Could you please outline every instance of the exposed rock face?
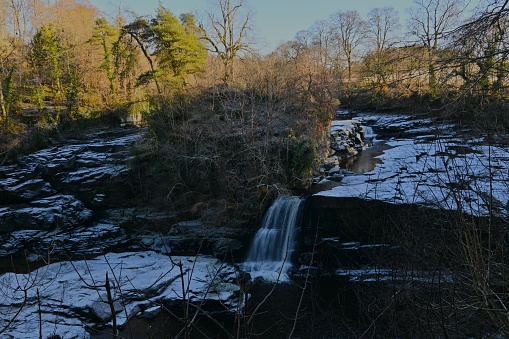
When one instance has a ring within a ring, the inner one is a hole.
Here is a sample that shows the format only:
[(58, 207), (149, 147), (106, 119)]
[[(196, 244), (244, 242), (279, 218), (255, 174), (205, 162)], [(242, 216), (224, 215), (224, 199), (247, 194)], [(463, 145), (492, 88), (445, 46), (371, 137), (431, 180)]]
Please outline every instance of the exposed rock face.
[(169, 213), (137, 205), (138, 201), (127, 183), (130, 169), (127, 162), (131, 159), (131, 148), (143, 135), (144, 129), (132, 129), (95, 130), (87, 140), (70, 140), (65, 144), (36, 152), (21, 158), (16, 165), (0, 166), (0, 261), (12, 257), (31, 262), (50, 257), (54, 259), (98, 254), (113, 250), (153, 250), (163, 253), (181, 254), (208, 253), (223, 258), (243, 247), (238, 239), (243, 236), (241, 230), (210, 227), (202, 223), (179, 222), (183, 217), (177, 213)]
[[(223, 228), (212, 228), (199, 221), (178, 222), (182, 216), (135, 205), (136, 200), (126, 182), (130, 172), (128, 165), (131, 146), (144, 135), (142, 129), (116, 129), (109, 131), (99, 131), (87, 140), (70, 140), (67, 144), (39, 151), (21, 158), (16, 165), (0, 166), (0, 257), (4, 271), (18, 270), (17, 261), (27, 265), (45, 266), (26, 274), (6, 273), (0, 276), (0, 330), (13, 321), (0, 336), (8, 338), (26, 338), (58, 336), (62, 338), (87, 338), (90, 327), (103, 327), (112, 321), (111, 306), (106, 302), (105, 273), (109, 276), (117, 322), (121, 327), (133, 316), (152, 318), (161, 311), (161, 307), (181, 309), (182, 294), (186, 293), (186, 299), (209, 312), (231, 312), (238, 307), (236, 277), (234, 268), (211, 257), (178, 257), (179, 253), (209, 253), (224, 258), (244, 245), (238, 240), (242, 233)], [(96, 258), (85, 261), (74, 260), (81, 257)], [(72, 257), (74, 261), (52, 262)], [(110, 251), (125, 252), (99, 256)], [(182, 293), (182, 282), (186, 291)]]
[(357, 155), (371, 143), (370, 136), (367, 126), (363, 126), (361, 120), (339, 120), (332, 122), (330, 136), (330, 156), (324, 160), (320, 169), (320, 173), (321, 177), (315, 179), (315, 183), (324, 178), (328, 180), (339, 182), (343, 179), (344, 175), (347, 174), (345, 170), (339, 168), (339, 166), (350, 158)]
[(131, 146), (144, 135), (142, 129), (115, 129), (94, 131), (88, 140), (68, 140), (66, 144), (42, 150), (20, 158), (16, 165), (0, 166), (0, 260), (11, 258), (28, 262), (45, 261), (85, 255), (96, 255), (115, 248), (128, 246), (129, 240), (124, 230), (114, 221), (100, 220), (101, 210), (108, 208), (112, 204), (118, 207), (129, 207), (131, 193), (125, 182), (129, 170), (128, 163)]
[[(306, 212), (301, 231), (301, 252), (296, 259), (301, 267), (292, 272), (296, 278), (319, 278), (320, 288), (332, 284), (327, 297), (341, 300), (338, 312), (350, 302), (357, 317), (368, 319), (363, 333), (381, 337), (425, 337), (423, 329), (437, 336), (462, 337), (486, 337), (498, 332), (501, 327), (493, 316), (498, 310), (487, 310), (482, 306), (495, 300), (500, 309), (505, 309), (507, 278), (507, 228), (508, 212), (507, 199), (509, 152), (507, 145), (496, 144), (461, 127), (444, 124), (434, 125), (431, 120), (408, 116), (372, 114), (355, 118), (372, 127), (376, 135), (374, 147), (381, 143), (387, 146), (376, 158), (375, 168), (355, 173), (344, 171), (342, 181), (323, 180), (320, 186), (322, 190), (306, 200)], [(342, 170), (342, 164), (329, 161), (329, 173)], [(440, 314), (429, 311), (429, 305), (440, 305)], [(367, 148), (351, 159), (364, 157), (371, 148)], [(477, 293), (483, 289), (490, 293)]]
[(86, 208), (82, 202), (70, 195), (57, 194), (48, 197), (30, 201), (29, 203), (0, 208), (0, 225), (2, 225), (2, 232), (7, 232), (22, 229), (53, 229), (59, 227), (71, 228), (88, 223), (92, 217), (92, 211)]
[(127, 164), (130, 157), (130, 148), (142, 135), (139, 130), (122, 130), (114, 132), (109, 136), (100, 135), (85, 142), (74, 144), (70, 144), (43, 150), (29, 155), (21, 159), (21, 166), (31, 169), (52, 186), (56, 190), (63, 193), (75, 195), (88, 206), (93, 206), (104, 208), (110, 205), (117, 206), (120, 198), (128, 199), (127, 191), (123, 184), (123, 180), (128, 173), (129, 169)]
[(90, 224), (93, 214), (91, 208), (104, 208), (114, 201), (118, 206), (119, 198), (124, 197), (129, 193), (122, 184), (122, 179), (128, 172), (127, 162), (131, 145), (143, 135), (137, 130), (120, 130), (104, 135), (100, 135), (85, 141), (72, 141), (68, 144), (39, 151), (21, 158), (19, 164), (0, 167), (0, 204), (4, 205), (0, 210), (0, 234), (21, 229), (36, 229), (73, 228)]

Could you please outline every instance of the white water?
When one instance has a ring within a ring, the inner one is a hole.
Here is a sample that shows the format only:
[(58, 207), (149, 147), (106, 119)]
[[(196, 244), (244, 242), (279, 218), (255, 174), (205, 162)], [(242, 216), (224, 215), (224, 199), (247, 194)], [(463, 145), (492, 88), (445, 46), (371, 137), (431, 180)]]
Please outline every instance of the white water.
[(244, 270), (250, 273), (252, 278), (258, 277), (262, 277), (268, 280), (287, 280), (288, 278), (286, 274), (291, 267), (290, 259), (294, 248), (297, 229), (304, 200), (298, 197), (292, 196), (282, 196), (273, 203), (263, 218), (262, 225), (256, 234), (249, 252), (246, 261), (243, 265)]
[(376, 136), (373, 131), (372, 127), (368, 126), (362, 126), (363, 128), (364, 138), (374, 138)]

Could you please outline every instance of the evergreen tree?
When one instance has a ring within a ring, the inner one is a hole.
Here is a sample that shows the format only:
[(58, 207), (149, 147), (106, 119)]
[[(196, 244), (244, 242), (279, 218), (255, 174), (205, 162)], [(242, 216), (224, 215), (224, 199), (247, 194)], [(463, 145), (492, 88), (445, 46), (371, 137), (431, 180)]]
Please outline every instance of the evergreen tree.
[[(58, 39), (54, 31), (51, 27), (47, 27), (42, 25), (32, 39), (29, 55), (29, 61), (37, 76), (39, 84), (49, 85), (53, 91), (56, 98), (59, 98), (62, 90), (62, 86), (61, 82), (62, 78), (61, 57), (61, 50)], [(51, 64), (51, 68), (47, 66)]]
[(115, 81), (115, 65), (114, 60), (116, 59), (114, 55), (115, 49), (115, 44), (119, 37), (119, 33), (116, 27), (109, 24), (105, 18), (100, 18), (96, 20), (96, 25), (94, 30), (93, 41), (101, 45), (103, 52), (103, 62), (100, 67), (105, 70), (109, 83), (110, 93), (114, 104), (118, 104), (118, 100)]
[(201, 72), (206, 62), (207, 53), (205, 48), (201, 43), (197, 33), (199, 30), (195, 24), (193, 15), (182, 15), (182, 22), (164, 7), (160, 6), (156, 17), (152, 20), (150, 28), (152, 35), (154, 46), (154, 55), (156, 56), (159, 68), (157, 76), (170, 82), (173, 88), (184, 88), (186, 84), (186, 75), (195, 74)]

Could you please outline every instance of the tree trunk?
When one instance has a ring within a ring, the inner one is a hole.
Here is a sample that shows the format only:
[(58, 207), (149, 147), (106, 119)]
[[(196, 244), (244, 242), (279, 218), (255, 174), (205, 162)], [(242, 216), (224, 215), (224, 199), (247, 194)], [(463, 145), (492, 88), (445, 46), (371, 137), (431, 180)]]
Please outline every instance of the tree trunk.
[(351, 64), (351, 56), (349, 53), (347, 56), (348, 78), (349, 87), (351, 84), (352, 69)]
[(438, 95), (438, 84), (436, 71), (434, 62), (434, 58), (435, 48), (429, 48), (428, 51), (428, 83), (431, 96), (434, 98)]
[(4, 121), (7, 119), (7, 112), (5, 106), (5, 102), (4, 98), (3, 91), (2, 79), (0, 79), (0, 100), (1, 116), (1, 120)]

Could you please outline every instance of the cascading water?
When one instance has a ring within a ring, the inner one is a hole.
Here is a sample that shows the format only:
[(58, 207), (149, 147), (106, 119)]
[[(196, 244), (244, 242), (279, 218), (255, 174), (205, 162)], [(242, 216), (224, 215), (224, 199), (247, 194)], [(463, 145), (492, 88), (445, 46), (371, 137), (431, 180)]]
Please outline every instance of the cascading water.
[(375, 136), (374, 132), (373, 131), (372, 127), (368, 126), (363, 126), (362, 125), (363, 129), (364, 138), (374, 138)]
[(269, 279), (278, 279), (283, 280), (287, 278), (286, 274), (291, 266), (290, 260), (291, 254), (294, 249), (296, 234), (304, 199), (293, 196), (282, 196), (273, 203), (263, 218), (262, 225), (256, 234), (246, 260), (243, 266), (244, 270), (250, 273), (253, 278), (259, 276)]

